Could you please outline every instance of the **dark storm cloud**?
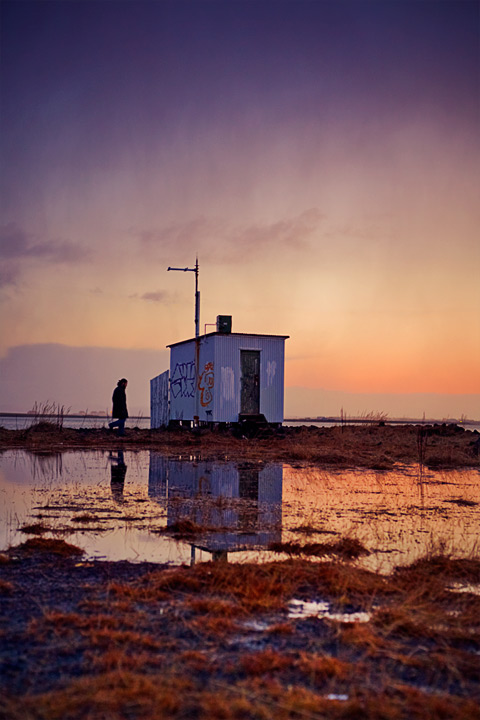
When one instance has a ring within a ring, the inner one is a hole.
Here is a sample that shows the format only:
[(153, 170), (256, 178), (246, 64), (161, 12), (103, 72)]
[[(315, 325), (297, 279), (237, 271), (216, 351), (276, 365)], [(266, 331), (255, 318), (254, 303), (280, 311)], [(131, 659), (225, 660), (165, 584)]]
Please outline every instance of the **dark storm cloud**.
[(13, 260), (17, 261), (28, 258), (32, 258), (55, 263), (74, 263), (88, 258), (89, 252), (79, 245), (65, 241), (45, 240), (39, 240), (32, 234), (28, 233), (14, 223), (9, 223), (0, 227), (0, 257), (6, 261)]

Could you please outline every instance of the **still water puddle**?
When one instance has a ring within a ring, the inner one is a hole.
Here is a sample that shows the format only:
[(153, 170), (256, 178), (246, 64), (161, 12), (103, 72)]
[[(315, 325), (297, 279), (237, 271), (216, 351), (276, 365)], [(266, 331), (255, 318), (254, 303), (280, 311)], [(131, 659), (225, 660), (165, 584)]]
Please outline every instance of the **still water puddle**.
[[(415, 467), (401, 468), (393, 472), (343, 471), (297, 468), (286, 464), (196, 460), (192, 457), (168, 458), (152, 451), (121, 451), (115, 452), (98, 451), (37, 454), (19, 450), (0, 453), (0, 551), (33, 537), (20, 529), (37, 525), (47, 529), (44, 537), (61, 537), (85, 549), (87, 558), (118, 560), (187, 563), (213, 559), (264, 560), (287, 557), (268, 550), (273, 543), (331, 543), (345, 536), (358, 539), (371, 553), (360, 562), (370, 569), (387, 571), (395, 565), (407, 563), (435, 548), (465, 556), (478, 550), (477, 541), (480, 529), (480, 474), (477, 470), (419, 473)], [(175, 539), (175, 530), (181, 530), (181, 539)]]

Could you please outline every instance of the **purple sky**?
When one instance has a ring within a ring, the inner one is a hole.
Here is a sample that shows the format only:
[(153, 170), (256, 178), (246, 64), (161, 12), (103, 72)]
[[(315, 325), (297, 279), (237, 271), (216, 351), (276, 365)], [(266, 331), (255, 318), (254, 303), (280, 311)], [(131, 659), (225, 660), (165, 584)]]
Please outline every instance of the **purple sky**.
[[(167, 266), (193, 265), (198, 251), (201, 270), (202, 324), (213, 322), (217, 314), (233, 314), (234, 331), (287, 334), (286, 385), (362, 394), (362, 403), (381, 394), (427, 393), (469, 396), (474, 405), (480, 391), (480, 252), (479, 248), (480, 6), (478, 0), (309, 0), (147, 1), (2, 2), (1, 6), (1, 110), (0, 361), (9, 373), (0, 409), (22, 409), (55, 394), (55, 373), (46, 373), (26, 395), (12, 359), (21, 351), (23, 373), (36, 369), (46, 347), (69, 347), (71, 378), (83, 376), (79, 398), (54, 397), (62, 403), (105, 407), (129, 351), (131, 401), (144, 408), (153, 351), (158, 351), (158, 373), (165, 369), (165, 345), (193, 335), (193, 278), (165, 272)], [(119, 356), (119, 366), (93, 364), (85, 374), (85, 352), (96, 358), (101, 348)], [(105, 399), (98, 398), (98, 377), (105, 378)]]

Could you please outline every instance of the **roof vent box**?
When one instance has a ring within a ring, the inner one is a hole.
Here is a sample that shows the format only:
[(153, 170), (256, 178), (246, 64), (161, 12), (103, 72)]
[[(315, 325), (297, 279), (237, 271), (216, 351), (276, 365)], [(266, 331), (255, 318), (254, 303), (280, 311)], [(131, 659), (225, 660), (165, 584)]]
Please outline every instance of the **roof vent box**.
[(216, 328), (218, 333), (228, 334), (232, 332), (232, 316), (228, 315), (218, 315), (216, 321)]

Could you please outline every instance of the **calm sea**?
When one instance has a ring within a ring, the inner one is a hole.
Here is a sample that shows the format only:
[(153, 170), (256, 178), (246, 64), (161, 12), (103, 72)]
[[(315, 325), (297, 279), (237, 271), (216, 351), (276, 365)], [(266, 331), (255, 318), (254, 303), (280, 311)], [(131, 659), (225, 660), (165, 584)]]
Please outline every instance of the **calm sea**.
[[(62, 425), (67, 428), (82, 429), (80, 428), (94, 429), (106, 427), (111, 418), (101, 417), (64, 416)], [(0, 426), (9, 429), (24, 429), (29, 427), (36, 422), (38, 422), (38, 418), (34, 416), (16, 415), (0, 415)], [(131, 427), (136, 427), (144, 429), (150, 427), (150, 417), (130, 417), (126, 423)], [(56, 423), (56, 418), (53, 418), (52, 422)]]

